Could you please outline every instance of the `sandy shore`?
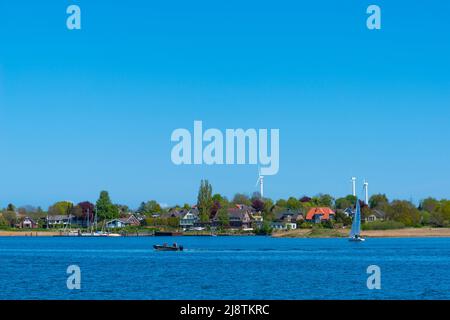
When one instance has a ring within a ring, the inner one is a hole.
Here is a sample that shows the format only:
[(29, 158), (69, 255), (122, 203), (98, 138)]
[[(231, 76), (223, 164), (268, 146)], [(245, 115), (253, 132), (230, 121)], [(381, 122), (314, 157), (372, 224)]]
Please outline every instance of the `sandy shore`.
[[(406, 229), (384, 230), (377, 230), (363, 231), (361, 236), (369, 238), (403, 238), (426, 237), (450, 237), (450, 228), (404, 228)], [(332, 230), (328, 229), (321, 229), (314, 231), (310, 229), (296, 229), (298, 230), (284, 231), (278, 231), (273, 234), (273, 237), (282, 238), (280, 237), (289, 238), (324, 238), (347, 237), (349, 232), (347, 229), (336, 229)], [(60, 235), (60, 231), (45, 232), (47, 231), (0, 231), (0, 237), (7, 236), (56, 236)]]
[(60, 232), (55, 232), (37, 231), (0, 231), (0, 236), (51, 236), (60, 235)]
[[(362, 237), (373, 238), (404, 238), (427, 237), (450, 237), (450, 228), (404, 228), (406, 229), (384, 230), (371, 230), (362, 232)], [(310, 229), (298, 229), (298, 230), (275, 232), (272, 237), (302, 238), (313, 238), (348, 237), (349, 230), (345, 229), (329, 230), (323, 229), (318, 232), (314, 232)]]

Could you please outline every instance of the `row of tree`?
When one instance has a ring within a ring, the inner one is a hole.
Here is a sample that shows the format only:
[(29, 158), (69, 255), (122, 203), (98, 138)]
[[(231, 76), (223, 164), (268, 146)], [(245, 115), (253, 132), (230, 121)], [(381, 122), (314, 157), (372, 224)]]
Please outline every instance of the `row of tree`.
[[(300, 197), (290, 197), (287, 199), (280, 199), (275, 202), (271, 199), (267, 198), (261, 198), (260, 193), (255, 193), (251, 196), (239, 193), (235, 195), (231, 201), (219, 194), (213, 194), (212, 187), (207, 180), (201, 182), (198, 194), (197, 204), (202, 220), (205, 221), (216, 215), (219, 211), (219, 218), (226, 219), (226, 209), (237, 204), (241, 204), (253, 207), (257, 211), (262, 213), (265, 221), (270, 221), (274, 219), (278, 213), (288, 210), (304, 215), (313, 207), (329, 207), (335, 210), (336, 214), (336, 220), (346, 225), (351, 224), (351, 218), (343, 212), (347, 209), (355, 209), (357, 198), (351, 195), (335, 199), (334, 197), (328, 194), (321, 194), (311, 197), (306, 196)], [(416, 227), (427, 225), (438, 227), (450, 226), (450, 200), (445, 199), (439, 200), (430, 197), (425, 199), (420, 202), (419, 206), (414, 205), (411, 201), (401, 200), (396, 200), (390, 201), (385, 194), (375, 194), (370, 197), (368, 205), (361, 201), (362, 218), (364, 219), (374, 214), (379, 218), (386, 221), (395, 221), (406, 227)]]
[[(316, 196), (291, 197), (274, 201), (268, 198), (262, 198), (258, 192), (250, 196), (240, 193), (235, 194), (232, 200), (218, 193), (214, 194), (212, 186), (207, 180), (201, 180), (196, 203), (199, 212), (201, 221), (206, 222), (216, 216), (225, 226), (229, 220), (227, 210), (237, 204), (249, 206), (262, 213), (265, 221), (271, 221), (281, 212), (289, 210), (305, 215), (311, 207), (330, 207), (336, 211), (336, 220), (346, 225), (351, 224), (351, 219), (343, 212), (348, 208), (354, 208), (357, 200), (355, 196), (350, 195), (336, 199), (328, 194), (320, 194)], [(173, 209), (190, 209), (191, 205), (176, 206), (172, 208), (162, 208), (158, 202), (154, 200), (142, 202), (138, 209), (132, 210), (125, 205), (113, 204), (107, 191), (101, 191), (95, 205), (87, 201), (76, 204), (66, 201), (59, 201), (49, 207), (47, 213), (40, 208), (24, 207), (17, 209), (11, 203), (4, 209), (0, 218), (0, 224), (12, 224), (17, 218), (16, 212), (35, 218), (51, 215), (67, 215), (71, 214), (82, 219), (94, 219), (94, 213), (99, 221), (121, 217), (131, 212), (151, 218), (162, 215)], [(422, 200), (418, 207), (409, 201), (401, 200), (390, 201), (385, 194), (376, 194), (371, 196), (368, 204), (361, 203), (362, 217), (365, 218), (375, 213), (382, 216), (384, 220), (395, 221), (405, 226), (415, 226), (428, 225), (440, 227), (450, 226), (450, 200), (444, 199), (440, 200), (429, 198)]]

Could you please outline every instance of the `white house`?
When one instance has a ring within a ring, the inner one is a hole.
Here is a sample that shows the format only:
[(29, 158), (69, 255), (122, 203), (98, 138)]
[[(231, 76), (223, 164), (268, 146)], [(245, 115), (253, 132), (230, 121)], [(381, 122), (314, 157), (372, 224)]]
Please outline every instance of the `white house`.
[(189, 210), (189, 211), (183, 214), (180, 218), (180, 224), (179, 222), (180, 227), (184, 230), (188, 230), (193, 228), (196, 222), (198, 222), (199, 218), (197, 214), (192, 210)]
[(113, 229), (119, 228), (123, 228), (129, 226), (139, 226), (140, 224), (140, 220), (133, 215), (129, 215), (128, 217), (124, 218), (114, 219), (106, 223), (106, 228)]

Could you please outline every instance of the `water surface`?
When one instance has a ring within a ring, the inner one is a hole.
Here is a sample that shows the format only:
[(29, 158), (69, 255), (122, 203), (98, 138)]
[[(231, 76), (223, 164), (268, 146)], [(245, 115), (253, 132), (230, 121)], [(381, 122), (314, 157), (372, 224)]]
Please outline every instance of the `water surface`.
[[(176, 238), (152, 237), (95, 238), (25, 237), (0, 237), (0, 299), (450, 299), (450, 238), (396, 239), (369, 239), (364, 243), (353, 243), (343, 239), (285, 239), (265, 237), (180, 237)], [(367, 268), (371, 265), (378, 265), (382, 271), (382, 290), (373, 291), (367, 289)], [(78, 265), (81, 269), (81, 290), (69, 291), (66, 285), (67, 276), (66, 271), (69, 265)], [(156, 252), (151, 249), (153, 244), (178, 241), (187, 249), (183, 252)]]

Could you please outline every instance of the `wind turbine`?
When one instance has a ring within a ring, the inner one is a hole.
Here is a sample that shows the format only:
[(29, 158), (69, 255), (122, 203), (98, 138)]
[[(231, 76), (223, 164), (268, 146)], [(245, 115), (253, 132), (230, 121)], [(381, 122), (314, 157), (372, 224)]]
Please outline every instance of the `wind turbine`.
[(260, 188), (260, 194), (261, 198), (264, 198), (264, 177), (261, 173), (261, 171), (259, 167), (258, 170), (258, 178), (256, 182), (256, 186), (257, 186), (259, 182)]
[(365, 202), (368, 206), (369, 202), (369, 194), (368, 190), (369, 184), (365, 179), (364, 181), (363, 187), (365, 198)]
[(356, 177), (352, 177), (351, 179), (352, 185), (352, 195), (356, 197)]

